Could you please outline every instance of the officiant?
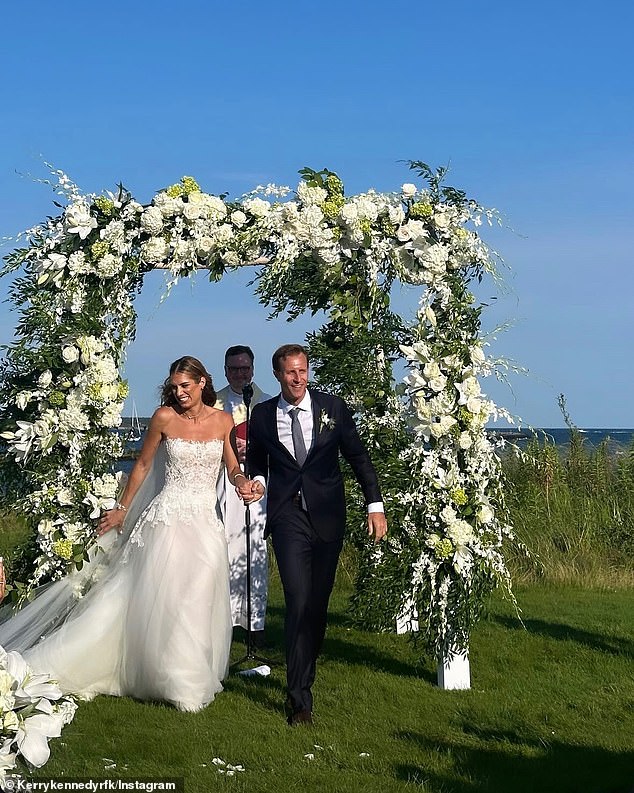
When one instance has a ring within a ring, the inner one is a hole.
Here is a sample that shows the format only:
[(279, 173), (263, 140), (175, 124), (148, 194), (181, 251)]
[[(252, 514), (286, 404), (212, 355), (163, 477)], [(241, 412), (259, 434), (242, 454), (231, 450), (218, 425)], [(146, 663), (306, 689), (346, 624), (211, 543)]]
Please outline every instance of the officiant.
[[(228, 479), (226, 470), (218, 483), (218, 501), (222, 515), (228, 547), (230, 568), (230, 585), (233, 625), (247, 629), (247, 577), (245, 522), (245, 508)], [(244, 387), (250, 384), (253, 389), (251, 407), (271, 398), (253, 382), (254, 368), (254, 355), (252, 349), (245, 345), (235, 345), (228, 348), (225, 353), (224, 370), (228, 385), (218, 392), (215, 407), (232, 414), (236, 428), (236, 437), (239, 461), (243, 466), (245, 458), (247, 409), (243, 394)], [(251, 596), (251, 638), (254, 647), (261, 647), (264, 642), (264, 633), (268, 588), (268, 572), (267, 547), (264, 532), (266, 516), (266, 498), (250, 506)]]

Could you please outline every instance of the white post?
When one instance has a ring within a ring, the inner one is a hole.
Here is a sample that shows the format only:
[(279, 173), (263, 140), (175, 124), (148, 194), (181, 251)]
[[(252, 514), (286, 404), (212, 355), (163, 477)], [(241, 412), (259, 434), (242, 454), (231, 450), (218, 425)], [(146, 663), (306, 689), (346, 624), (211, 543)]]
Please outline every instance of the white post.
[(463, 690), (470, 689), (470, 670), (468, 648), (460, 651), (455, 651), (452, 653), (446, 653), (438, 663), (437, 672), (438, 685), (440, 689), (451, 690)]

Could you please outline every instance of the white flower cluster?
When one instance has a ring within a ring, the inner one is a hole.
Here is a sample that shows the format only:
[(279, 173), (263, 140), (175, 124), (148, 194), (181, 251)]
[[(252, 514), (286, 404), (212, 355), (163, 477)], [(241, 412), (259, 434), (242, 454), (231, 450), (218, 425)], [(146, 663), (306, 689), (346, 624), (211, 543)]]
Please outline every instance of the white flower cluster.
[(32, 766), (39, 767), (46, 763), (50, 755), (49, 738), (60, 736), (62, 728), (72, 721), (77, 707), (73, 699), (63, 696), (59, 686), (46, 675), (34, 673), (19, 653), (6, 651), (0, 647), (0, 750), (0, 786), (6, 780), (8, 771), (15, 768), (19, 754)]

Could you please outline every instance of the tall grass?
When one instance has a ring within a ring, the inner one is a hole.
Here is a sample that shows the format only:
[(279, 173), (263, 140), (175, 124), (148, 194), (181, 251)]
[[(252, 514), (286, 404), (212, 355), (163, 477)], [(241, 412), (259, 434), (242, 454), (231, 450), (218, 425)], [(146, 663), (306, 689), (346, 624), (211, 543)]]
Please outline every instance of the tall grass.
[(507, 498), (516, 535), (530, 550), (530, 556), (514, 555), (510, 562), (516, 580), (533, 581), (539, 579), (590, 586), (630, 586), (634, 584), (634, 572), (631, 562), (634, 551), (634, 448), (619, 453), (611, 451), (607, 440), (595, 448), (586, 443), (582, 434), (571, 425), (569, 446), (560, 449), (549, 438), (533, 439), (523, 455), (507, 454), (504, 459), (504, 468), (507, 480)]

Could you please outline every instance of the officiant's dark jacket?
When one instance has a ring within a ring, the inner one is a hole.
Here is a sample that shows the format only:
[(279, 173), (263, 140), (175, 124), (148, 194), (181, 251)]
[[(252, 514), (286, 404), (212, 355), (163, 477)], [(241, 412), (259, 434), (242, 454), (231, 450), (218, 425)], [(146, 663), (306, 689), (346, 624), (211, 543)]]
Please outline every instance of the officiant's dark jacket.
[(283, 513), (301, 490), (313, 528), (320, 538), (328, 542), (342, 538), (345, 529), (346, 513), (344, 486), (339, 463), (339, 453), (347, 460), (360, 484), (367, 504), (382, 500), (375, 469), (360, 438), (353, 418), (345, 402), (338, 397), (309, 388), (313, 415), (313, 441), (305, 462), (301, 467), (279, 439), (277, 429), (277, 408), (279, 396), (254, 406), (251, 418), (249, 438), (249, 473), (251, 477), (261, 474), (267, 481), (268, 506), (267, 511), (266, 534), (274, 533), (276, 524), (283, 520)]

